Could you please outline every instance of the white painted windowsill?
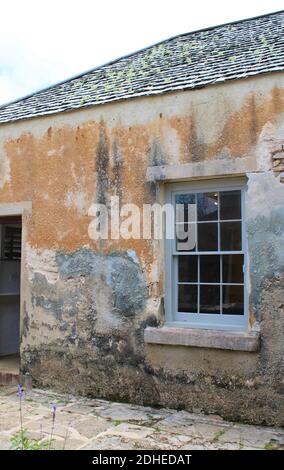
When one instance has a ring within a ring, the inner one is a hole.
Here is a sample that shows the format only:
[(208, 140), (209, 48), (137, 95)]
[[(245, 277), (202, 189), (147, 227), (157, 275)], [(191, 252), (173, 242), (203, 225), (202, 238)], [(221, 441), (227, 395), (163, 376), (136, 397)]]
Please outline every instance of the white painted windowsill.
[(144, 339), (146, 343), (170, 345), (187, 346), (207, 348), (221, 349), (253, 352), (259, 350), (260, 336), (258, 332), (233, 332), (217, 330), (212, 330), (187, 328), (169, 327), (164, 326), (160, 328), (147, 327), (144, 332)]

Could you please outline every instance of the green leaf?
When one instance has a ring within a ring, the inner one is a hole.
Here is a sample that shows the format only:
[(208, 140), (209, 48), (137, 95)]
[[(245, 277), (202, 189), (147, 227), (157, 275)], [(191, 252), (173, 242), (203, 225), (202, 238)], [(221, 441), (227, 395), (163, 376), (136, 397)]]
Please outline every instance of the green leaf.
[(33, 439), (29, 438), (28, 433), (26, 428), (23, 428), (13, 435), (10, 441), (11, 443), (11, 450), (47, 450), (49, 447), (49, 441), (45, 439)]

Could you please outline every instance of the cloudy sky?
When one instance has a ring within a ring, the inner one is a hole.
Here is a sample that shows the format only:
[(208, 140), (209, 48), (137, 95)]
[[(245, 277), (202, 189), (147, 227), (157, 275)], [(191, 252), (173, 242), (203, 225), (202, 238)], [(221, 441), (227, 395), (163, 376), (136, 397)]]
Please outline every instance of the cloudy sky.
[(236, 2), (220, 0), (140, 0), (51, 0), (45, 1), (31, 0), (0, 0), (0, 105), (95, 67), (108, 61), (175, 35), (202, 28), (284, 9), (284, 0), (237, 0)]

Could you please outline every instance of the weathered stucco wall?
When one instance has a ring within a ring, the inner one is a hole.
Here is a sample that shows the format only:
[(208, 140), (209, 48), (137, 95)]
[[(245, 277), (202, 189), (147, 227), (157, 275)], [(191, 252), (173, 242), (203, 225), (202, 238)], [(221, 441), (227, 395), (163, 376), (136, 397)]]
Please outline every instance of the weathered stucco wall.
[[(75, 393), (200, 410), (256, 423), (284, 424), (284, 366), (283, 362), (284, 316), (283, 276), (284, 256), (284, 185), (272, 168), (273, 156), (284, 149), (284, 74), (270, 74), (257, 78), (237, 81), (199, 90), (133, 100), (99, 107), (0, 126), (0, 204), (27, 201), (32, 201), (32, 213), (24, 212), (23, 219), (25, 241), (22, 262), (21, 365), (23, 372), (31, 374), (36, 383)], [(92, 202), (109, 203), (112, 195), (120, 196), (121, 203), (134, 203), (141, 207), (143, 203), (153, 203), (162, 197), (163, 184), (146, 181), (147, 167), (152, 166), (188, 164), (196, 177), (214, 176), (214, 168), (219, 168), (218, 173), (247, 174), (246, 218), (249, 254), (250, 328), (261, 330), (261, 349), (255, 353), (143, 344), (144, 326), (163, 324), (164, 271), (162, 243), (149, 240), (90, 240), (87, 229), (92, 219), (86, 214)]]

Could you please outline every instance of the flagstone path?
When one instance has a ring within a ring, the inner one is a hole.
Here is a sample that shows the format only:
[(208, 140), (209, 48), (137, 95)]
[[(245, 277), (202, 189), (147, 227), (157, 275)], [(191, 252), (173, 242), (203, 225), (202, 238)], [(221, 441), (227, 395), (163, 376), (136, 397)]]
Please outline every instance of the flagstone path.
[[(53, 449), (107, 450), (130, 449), (139, 450), (144, 449), (163, 450), (226, 449), (284, 449), (284, 429), (239, 424), (226, 421), (215, 415), (209, 416), (182, 411), (177, 411), (170, 409), (161, 409), (72, 396), (55, 393), (48, 390), (33, 389), (24, 393), (23, 402), (23, 426), (27, 428), (29, 437), (33, 439), (48, 439), (52, 428), (52, 406), (56, 404), (56, 415), (52, 445)], [(0, 389), (0, 449), (10, 449), (12, 436), (19, 430), (19, 399), (16, 393), (16, 387), (2, 387)]]

